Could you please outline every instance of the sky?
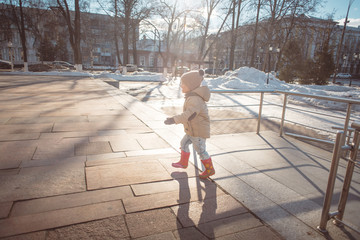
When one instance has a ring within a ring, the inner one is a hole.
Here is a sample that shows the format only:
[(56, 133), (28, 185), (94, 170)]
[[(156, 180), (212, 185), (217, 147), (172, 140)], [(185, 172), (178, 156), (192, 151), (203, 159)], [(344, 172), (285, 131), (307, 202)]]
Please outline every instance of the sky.
[[(326, 19), (329, 14), (334, 13), (334, 20), (339, 21), (342, 26), (346, 15), (349, 3), (349, 0), (323, 0), (322, 6), (319, 6), (316, 13), (309, 14), (312, 16)], [(357, 27), (360, 26), (360, 0), (350, 0), (353, 1), (349, 13), (349, 19), (350, 21), (347, 26)], [(90, 5), (93, 11), (98, 10), (98, 5), (96, 0), (92, 0)], [(191, 5), (192, 1), (190, 0), (181, 0), (179, 2), (182, 6), (183, 4), (187, 5)]]
[[(328, 1), (324, 2), (323, 6), (318, 8), (318, 13), (314, 15), (316, 15), (316, 17), (326, 18), (326, 15), (331, 13), (334, 12), (334, 19), (338, 21), (339, 20), (341, 20), (339, 24), (343, 25), (346, 15), (349, 3), (349, 0), (326, 0)], [(351, 22), (346, 25), (349, 26), (356, 27), (360, 26), (360, 0), (354, 0), (350, 8), (348, 17), (350, 21)]]

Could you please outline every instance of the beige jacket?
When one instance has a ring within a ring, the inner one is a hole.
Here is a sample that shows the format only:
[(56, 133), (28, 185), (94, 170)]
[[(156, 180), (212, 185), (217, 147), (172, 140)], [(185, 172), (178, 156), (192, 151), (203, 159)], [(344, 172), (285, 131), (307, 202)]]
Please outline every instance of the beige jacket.
[(207, 107), (206, 102), (208, 102), (210, 98), (210, 89), (206, 86), (202, 86), (197, 88), (190, 92), (185, 95), (185, 100), (183, 108), (183, 113), (174, 117), (175, 124), (183, 124), (185, 133), (189, 135), (194, 137), (209, 138), (210, 136), (210, 120)]

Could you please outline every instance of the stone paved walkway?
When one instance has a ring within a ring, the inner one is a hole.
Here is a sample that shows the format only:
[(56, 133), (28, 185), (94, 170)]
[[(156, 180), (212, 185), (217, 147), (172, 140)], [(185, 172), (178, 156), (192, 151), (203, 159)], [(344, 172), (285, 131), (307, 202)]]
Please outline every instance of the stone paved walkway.
[[(160, 129), (158, 119), (163, 119), (163, 115), (145, 108), (142, 104), (122, 93), (100, 80), (86, 78), (47, 76), (24, 76), (0, 75), (0, 229), (0, 237), (6, 239), (210, 239), (282, 239), (281, 235), (272, 229), (234, 198), (210, 180), (199, 180), (198, 171), (192, 164), (185, 170), (173, 169), (170, 164), (180, 156), (168, 141), (178, 144), (178, 139), (164, 139), (152, 129)], [(137, 111), (137, 117), (131, 112), (130, 108)], [(145, 123), (139, 115), (145, 117), (149, 122)]]

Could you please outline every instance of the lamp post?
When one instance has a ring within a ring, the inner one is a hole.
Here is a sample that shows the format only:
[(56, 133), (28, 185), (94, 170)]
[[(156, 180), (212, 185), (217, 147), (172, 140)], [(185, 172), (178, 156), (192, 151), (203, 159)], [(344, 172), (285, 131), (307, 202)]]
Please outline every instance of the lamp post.
[(267, 82), (266, 81), (267, 85), (269, 83), (269, 79), (270, 69), (271, 56), (270, 52), (271, 52), (273, 48), (271, 46), (269, 47), (268, 56), (268, 67)]
[(215, 71), (216, 65), (216, 57), (213, 57), (213, 75), (215, 75), (215, 73), (216, 69)]
[(360, 57), (360, 54), (358, 53), (354, 53), (354, 58), (355, 64), (354, 62), (355, 69), (353, 71), (356, 75), (358, 72), (358, 61)]
[(347, 57), (345, 54), (343, 57), (343, 72), (345, 73), (346, 72), (347, 64), (346, 59), (347, 61)]
[(278, 64), (280, 59), (279, 58), (280, 50), (279, 46), (276, 50), (276, 52), (277, 56), (275, 57), (277, 57), (276, 62), (274, 69), (275, 74), (276, 73), (278, 69)]
[(7, 45), (9, 49), (9, 57), (11, 64), (11, 71), (14, 71), (13, 57), (13, 53), (12, 48), (13, 48), (13, 44), (10, 40)]
[[(359, 58), (359, 54), (355, 53), (354, 53), (353, 57), (354, 61), (355, 62), (353, 66), (355, 66), (355, 72), (354, 69), (351, 71), (354, 72), (356, 73), (357, 71), (357, 61)], [(349, 86), (353, 85), (352, 84), (352, 78), (350, 78)]]

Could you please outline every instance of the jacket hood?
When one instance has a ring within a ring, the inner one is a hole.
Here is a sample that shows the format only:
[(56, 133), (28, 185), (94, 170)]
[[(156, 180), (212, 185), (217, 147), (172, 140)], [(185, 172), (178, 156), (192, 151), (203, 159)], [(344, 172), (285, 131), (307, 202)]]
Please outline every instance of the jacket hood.
[(194, 94), (198, 95), (206, 102), (208, 102), (210, 98), (211, 92), (210, 94), (210, 89), (206, 86), (201, 86), (197, 88), (190, 92), (191, 95), (191, 93)]

